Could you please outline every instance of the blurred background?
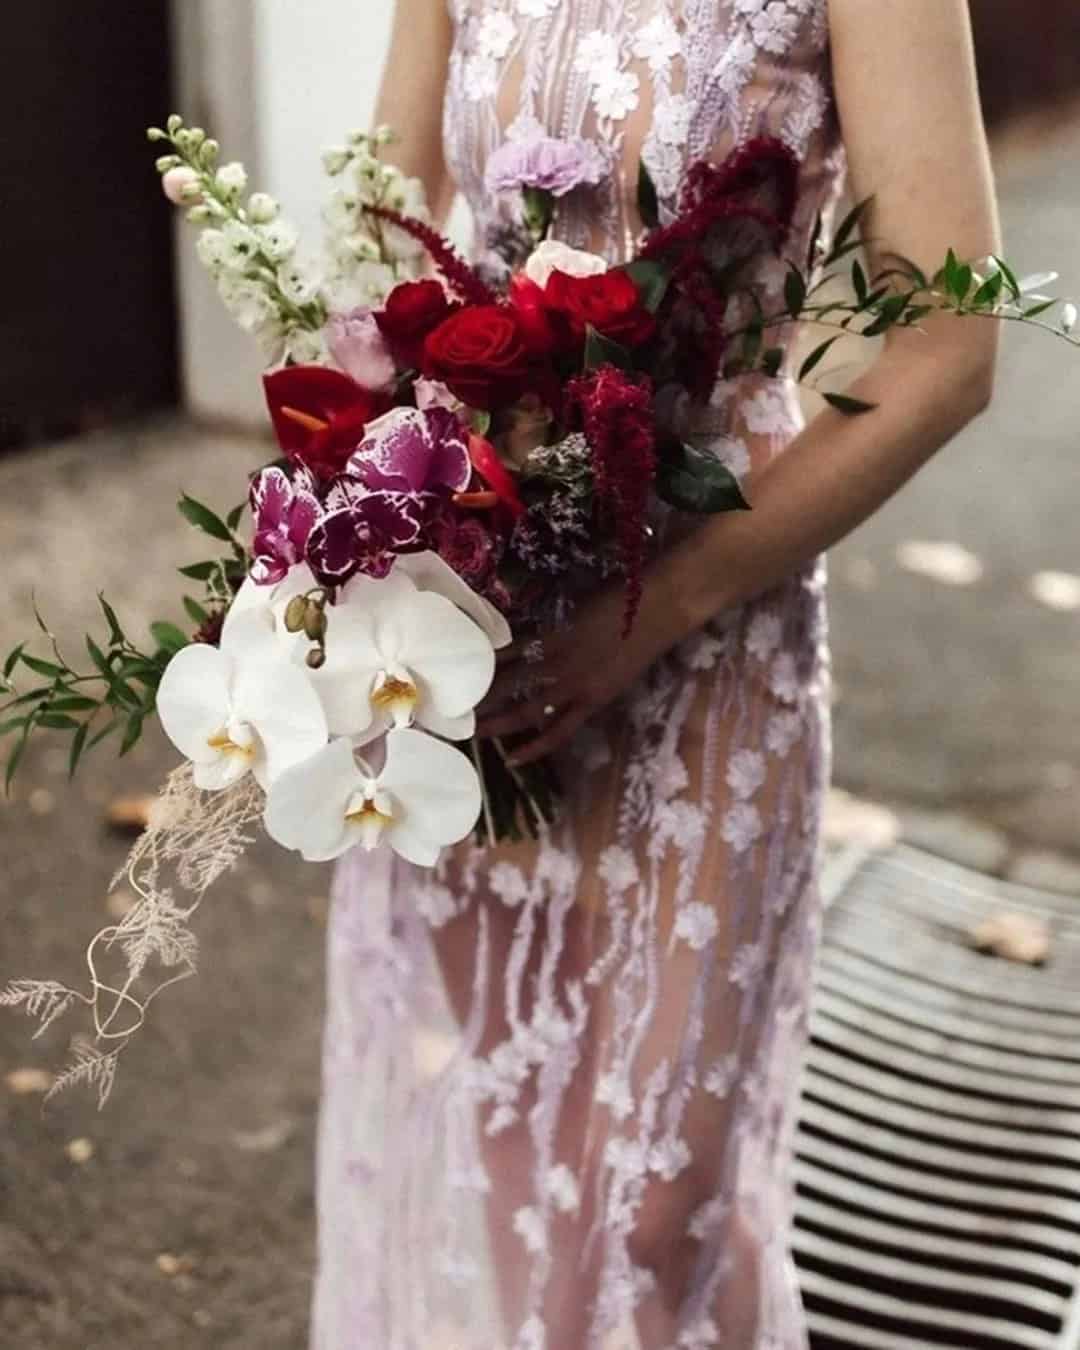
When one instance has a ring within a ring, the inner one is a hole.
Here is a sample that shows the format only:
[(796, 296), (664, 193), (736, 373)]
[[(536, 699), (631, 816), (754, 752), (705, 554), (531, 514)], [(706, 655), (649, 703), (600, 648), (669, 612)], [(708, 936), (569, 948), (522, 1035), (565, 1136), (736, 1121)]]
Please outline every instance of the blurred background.
[[(305, 228), (318, 229), (319, 148), (369, 120), (389, 29), (392, 0), (149, 0), (135, 7), (98, 0), (41, 0), (6, 11), (0, 61), (0, 255), (6, 298), (0, 313), (0, 651), (32, 631), (31, 591), (63, 640), (80, 641), (103, 586), (133, 632), (155, 617), (179, 618), (174, 568), (202, 554), (172, 506), (182, 489), (218, 505), (241, 500), (247, 471), (267, 458), (256, 357), (195, 263), (189, 235), (162, 201), (143, 129), (176, 109), (212, 131)], [(0, 1344), (21, 1350), (216, 1347), (274, 1350), (302, 1346), (313, 1254), (311, 1157), (317, 1088), (326, 874), (257, 847), (207, 904), (200, 980), (171, 994), (132, 1051), (105, 1115), (75, 1095), (41, 1112), (41, 1096), (66, 1048), (61, 1030), (36, 1043), (14, 1017), (0, 1019)], [(998, 397), (992, 409), (830, 558), (837, 732), (831, 839), (882, 828), (979, 870), (1080, 896), (1080, 362), (1065, 346), (1019, 328), (1006, 334)], [(102, 920), (131, 901), (105, 892), (128, 844), (122, 830), (171, 765), (171, 753), (152, 735), (124, 763), (91, 759), (69, 786), (64, 745), (34, 747), (11, 797), (0, 800), (2, 974), (78, 978), (83, 945)], [(1059, 269), (1058, 292), (1080, 296), (1080, 6), (1072, 0), (972, 0), (986, 113), (991, 128), (1009, 258), (1023, 273)]]

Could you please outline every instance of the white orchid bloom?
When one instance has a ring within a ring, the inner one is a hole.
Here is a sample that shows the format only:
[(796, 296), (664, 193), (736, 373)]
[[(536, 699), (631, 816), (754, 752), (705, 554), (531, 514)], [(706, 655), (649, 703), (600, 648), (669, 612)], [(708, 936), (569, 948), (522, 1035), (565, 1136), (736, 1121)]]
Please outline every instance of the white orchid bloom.
[(287, 657), (257, 615), (235, 620), (228, 640), (219, 648), (197, 643), (183, 649), (172, 659), (163, 676), (157, 695), (157, 709), (163, 728), (172, 742), (193, 764), (195, 785), (206, 790), (225, 789), (251, 772), (264, 789), (284, 770), (308, 758), (326, 744), (328, 733), (325, 712), (305, 670)]
[(356, 737), (361, 744), (393, 727), (403, 727), (415, 722), (436, 734), (456, 741), (471, 736), (475, 729), (474, 709), (490, 688), (496, 666), (492, 642), (483, 629), (443, 595), (420, 589), (406, 571), (396, 566), (387, 578), (378, 580), (360, 575), (348, 583), (327, 616), (326, 661), (312, 679), (323, 701), (331, 733)]
[(285, 772), (271, 785), (264, 822), (269, 835), (283, 847), (300, 852), (307, 861), (329, 861), (357, 846), (370, 850), (384, 840), (400, 856), (419, 866), (434, 866), (443, 847), (463, 840), (474, 827), (481, 809), (481, 790), (476, 770), (464, 753), (415, 729), (398, 729), (388, 733), (384, 768), (376, 774), (356, 759), (350, 741), (338, 738), (312, 757)]
[(429, 591), (444, 596), (472, 619), (487, 635), (493, 647), (498, 650), (508, 645), (512, 639), (511, 629), (501, 612), (489, 601), (471, 589), (451, 567), (437, 554), (431, 551), (399, 556), (394, 569), (405, 572), (421, 591)]
[[(358, 576), (344, 588), (338, 604), (328, 607), (327, 663), (311, 674), (312, 682), (323, 698), (331, 733), (371, 740), (389, 727), (413, 721), (448, 739), (467, 739), (476, 728), (473, 710), (490, 686), (494, 670), (492, 650), (507, 646), (512, 637), (508, 622), (491, 603), (472, 590), (438, 555), (431, 551), (399, 556), (390, 577), (380, 581)], [(227, 645), (234, 625), (257, 619), (296, 662), (309, 647), (302, 635), (287, 632), (283, 617), (291, 599), (319, 588), (309, 568), (301, 563), (276, 587), (245, 582), (226, 616), (222, 642)]]

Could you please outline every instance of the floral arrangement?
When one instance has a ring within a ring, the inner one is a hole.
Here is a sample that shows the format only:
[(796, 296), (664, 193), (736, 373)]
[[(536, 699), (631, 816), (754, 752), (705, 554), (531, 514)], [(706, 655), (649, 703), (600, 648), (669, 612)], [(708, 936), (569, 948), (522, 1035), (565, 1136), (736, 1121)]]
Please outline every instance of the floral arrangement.
[[(787, 260), (782, 300), (774, 304), (758, 280), (765, 261), (781, 259), (797, 205), (798, 161), (781, 141), (752, 139), (719, 164), (697, 163), (687, 172), (676, 212), (664, 214), (644, 167), (637, 195), (643, 230), (632, 260), (619, 266), (550, 238), (561, 199), (591, 191), (611, 170), (594, 144), (543, 137), (504, 145), (488, 163), (488, 189), (508, 199), (516, 223), (503, 242), (504, 282), (468, 264), (431, 225), (421, 186), (382, 160), (390, 133), (355, 134), (323, 159), (330, 182), (323, 256), (307, 258), (273, 198), (248, 189), (244, 166), (220, 163), (217, 143), (176, 116), (149, 136), (169, 149), (158, 161), (165, 192), (201, 230), (196, 248), (229, 310), (266, 356), (265, 394), (281, 457), (252, 477), (246, 503), (222, 515), (185, 495), (179, 510), (218, 545), (216, 555), (181, 569), (202, 591), (182, 601), (192, 629), (157, 622), (148, 652), (131, 641), (105, 598), (106, 639), (86, 638), (87, 669), (71, 665), (46, 627), (48, 657), (19, 646), (4, 661), (0, 734), (14, 736), (7, 781), (37, 729), (70, 734), (72, 772), (87, 749), (114, 732), (128, 751), (153, 713), (184, 758), (125, 871), (141, 904), (90, 946), (90, 995), (42, 982), (16, 981), (0, 998), (48, 1024), (80, 998), (92, 1008), (102, 1052), (86, 1053), (60, 1081), (89, 1080), (107, 1093), (118, 1055), (159, 990), (195, 967), (189, 918), (206, 888), (237, 855), (256, 820), (276, 842), (315, 861), (382, 844), (421, 867), (473, 832), (482, 841), (539, 833), (558, 811), (558, 779), (551, 764), (515, 764), (514, 745), (477, 740), (475, 711), (492, 683), (498, 651), (566, 618), (578, 596), (606, 578), (623, 578), (627, 632), (633, 624), (657, 525), (668, 512), (700, 514), (750, 509), (735, 473), (686, 438), (687, 412), (705, 403), (719, 380), (748, 375), (809, 380), (842, 332), (871, 336), (918, 323), (933, 310), (1038, 323), (1075, 343), (1076, 307), (1065, 304), (1055, 325), (1046, 316), (1051, 306), (998, 257), (973, 267), (951, 253), (933, 278), (904, 260), (872, 279), (853, 257), (849, 300), (823, 293), (855, 250), (865, 203), (854, 208), (824, 248), (819, 224), (809, 258)], [(782, 338), (798, 319), (834, 329), (793, 371)], [(177, 972), (141, 998), (134, 991), (154, 959)], [(857, 417), (871, 406), (836, 391), (822, 394), (836, 410)], [(184, 909), (160, 877), (168, 865), (194, 900)], [(109, 952), (125, 966), (113, 984), (98, 969)], [(249, 509), (250, 537), (236, 533)]]

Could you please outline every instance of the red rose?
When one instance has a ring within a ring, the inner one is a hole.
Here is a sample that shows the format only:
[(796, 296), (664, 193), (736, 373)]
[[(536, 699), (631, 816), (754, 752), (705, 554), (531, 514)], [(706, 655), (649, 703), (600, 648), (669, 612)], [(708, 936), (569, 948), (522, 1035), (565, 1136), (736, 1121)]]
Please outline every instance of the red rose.
[(279, 444), (290, 460), (307, 468), (320, 479), (329, 480), (341, 472), (353, 452), (364, 437), (366, 424), (385, 413), (391, 405), (387, 397), (367, 391), (343, 373), (319, 366), (296, 366), (284, 368), (264, 377), (264, 389)]
[(512, 307), (503, 305), (468, 306), (453, 314), (426, 338), (421, 368), (427, 377), (441, 381), (469, 406), (488, 410), (512, 401), (523, 391), (530, 362), (530, 354), (518, 315)]
[(405, 282), (394, 288), (388, 296), (383, 310), (375, 313), (375, 319), (394, 355), (401, 364), (415, 368), (419, 366), (425, 338), (456, 308), (447, 297), (440, 283), (432, 279), (415, 282)]
[(548, 308), (563, 316), (578, 342), (584, 340), (587, 328), (591, 327), (606, 337), (628, 347), (634, 347), (649, 339), (655, 331), (655, 318), (641, 304), (637, 286), (625, 270), (615, 269), (598, 275), (574, 277), (558, 271), (553, 271), (545, 289), (545, 300)]
[[(561, 337), (565, 339), (567, 334), (557, 332), (553, 321), (555, 317), (548, 307), (545, 292), (538, 284), (523, 274), (516, 274), (510, 279), (509, 298), (517, 313), (525, 342), (537, 355), (544, 356), (551, 354), (559, 345)], [(566, 326), (564, 322), (560, 327), (565, 330)]]

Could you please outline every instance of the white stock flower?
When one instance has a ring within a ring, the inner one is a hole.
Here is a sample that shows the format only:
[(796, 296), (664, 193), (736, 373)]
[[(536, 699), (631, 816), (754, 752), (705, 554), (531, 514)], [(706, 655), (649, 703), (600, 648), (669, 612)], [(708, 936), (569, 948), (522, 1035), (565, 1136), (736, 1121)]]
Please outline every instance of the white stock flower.
[(251, 264), (259, 250), (260, 242), (255, 229), (237, 220), (228, 220), (222, 230), (224, 264), (242, 273)]
[(601, 274), (608, 270), (608, 264), (600, 255), (573, 248), (557, 240), (546, 240), (537, 247), (526, 262), (524, 270), (527, 277), (541, 287), (545, 287), (553, 272), (558, 271), (572, 277), (583, 277)]
[(459, 741), (472, 735), (476, 727), (474, 709), (488, 691), (495, 672), (494, 645), (483, 629), (444, 596), (420, 589), (406, 571), (397, 566), (384, 580), (359, 576), (350, 581), (328, 614), (326, 663), (314, 676), (332, 733), (370, 740), (392, 726), (401, 727), (415, 721), (436, 734)]
[(268, 834), (284, 847), (300, 852), (307, 861), (329, 861), (358, 845), (369, 850), (384, 840), (400, 856), (419, 866), (434, 866), (443, 847), (465, 838), (475, 824), (481, 808), (481, 792), (476, 770), (464, 754), (443, 742), (412, 729), (398, 729), (387, 735), (385, 767), (377, 774), (356, 761), (351, 743), (340, 738), (276, 779), (268, 796), (265, 823)]
[(241, 162), (232, 162), (221, 167), (216, 173), (215, 180), (217, 187), (224, 192), (231, 196), (237, 196), (246, 189), (248, 181), (247, 171)]
[(285, 221), (277, 219), (269, 224), (256, 227), (255, 234), (259, 245), (266, 256), (276, 263), (284, 262), (292, 256), (296, 248), (299, 236), (296, 227)]
[(196, 242), (196, 252), (200, 262), (212, 272), (218, 271), (228, 263), (230, 255), (222, 230), (214, 228), (202, 230)]
[(316, 753), (327, 741), (327, 727), (322, 705), (306, 673), (275, 645), (262, 624), (249, 620), (236, 622), (220, 648), (196, 643), (179, 651), (166, 669), (157, 694), (157, 709), (163, 729), (176, 747), (193, 763), (195, 785), (206, 790), (222, 789), (242, 779), (249, 771), (266, 788), (280, 773)]
[(322, 163), (324, 171), (328, 176), (334, 177), (343, 173), (349, 162), (349, 150), (344, 147), (330, 147), (322, 153)]
[(271, 223), (278, 217), (280, 209), (279, 205), (273, 197), (265, 193), (254, 193), (248, 201), (247, 212), (249, 220), (257, 225), (263, 225)]

